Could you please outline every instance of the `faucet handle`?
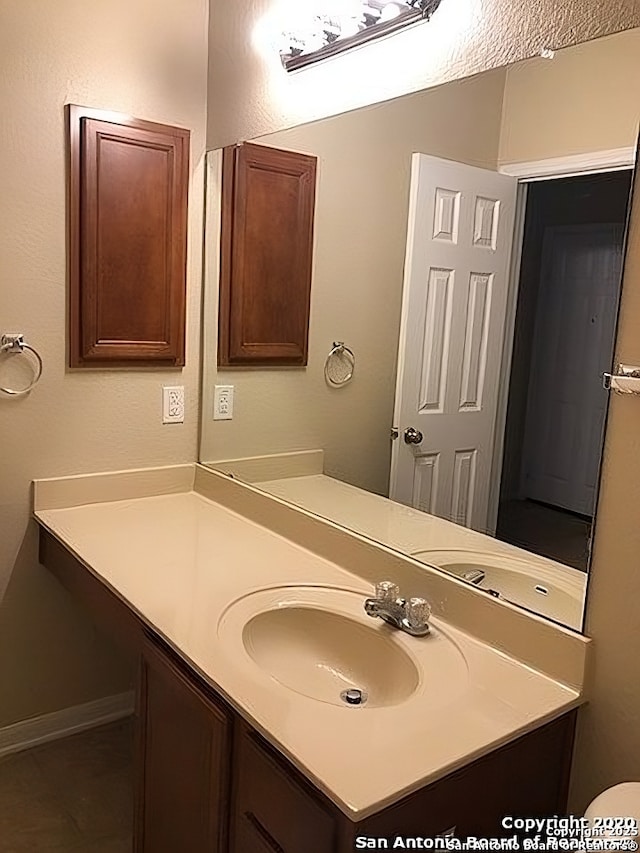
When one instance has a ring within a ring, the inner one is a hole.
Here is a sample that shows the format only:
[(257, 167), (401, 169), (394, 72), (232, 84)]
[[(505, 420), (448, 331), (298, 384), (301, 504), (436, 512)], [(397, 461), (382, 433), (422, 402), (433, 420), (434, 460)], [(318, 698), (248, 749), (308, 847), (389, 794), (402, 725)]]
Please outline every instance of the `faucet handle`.
[(382, 581), (375, 584), (375, 596), (378, 600), (388, 602), (394, 601), (399, 597), (400, 591), (398, 585), (390, 581)]
[(413, 597), (408, 600), (406, 609), (407, 619), (412, 626), (419, 627), (427, 626), (431, 613), (431, 607), (429, 603), (426, 599), (419, 597)]

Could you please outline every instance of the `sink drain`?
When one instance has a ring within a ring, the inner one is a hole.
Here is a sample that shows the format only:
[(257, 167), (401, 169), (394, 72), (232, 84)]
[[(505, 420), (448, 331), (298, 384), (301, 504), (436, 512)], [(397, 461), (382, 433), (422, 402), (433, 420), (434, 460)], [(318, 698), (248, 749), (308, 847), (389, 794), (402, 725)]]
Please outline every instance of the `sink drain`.
[(358, 706), (365, 704), (368, 698), (366, 692), (356, 688), (353, 688), (342, 691), (340, 697), (347, 705)]

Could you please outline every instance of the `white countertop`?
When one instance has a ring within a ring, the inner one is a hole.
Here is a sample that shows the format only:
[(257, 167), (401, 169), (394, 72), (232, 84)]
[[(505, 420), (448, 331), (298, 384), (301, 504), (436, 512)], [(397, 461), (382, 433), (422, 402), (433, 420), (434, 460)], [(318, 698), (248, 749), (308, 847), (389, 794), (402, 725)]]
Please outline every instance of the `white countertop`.
[[(322, 703), (281, 686), (253, 664), (242, 650), (218, 639), (216, 626), (230, 603), (253, 591), (280, 585), (334, 585), (367, 596), (371, 586), (357, 576), (193, 491), (34, 511), (37, 519), (158, 633), (253, 725), (355, 821), (364, 817), (581, 704), (580, 693), (435, 618), (434, 629), (457, 644), (468, 663), (467, 691), (451, 703), (431, 702), (425, 689), (423, 703), (412, 701), (389, 707), (355, 709)], [(428, 644), (398, 633), (398, 642), (413, 650), (418, 659), (428, 652)]]

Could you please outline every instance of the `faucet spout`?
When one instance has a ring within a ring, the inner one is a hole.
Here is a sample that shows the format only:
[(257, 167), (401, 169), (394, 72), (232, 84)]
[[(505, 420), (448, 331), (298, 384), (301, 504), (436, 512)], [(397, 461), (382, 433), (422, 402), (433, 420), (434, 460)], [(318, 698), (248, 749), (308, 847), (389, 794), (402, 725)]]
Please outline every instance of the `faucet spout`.
[(372, 617), (378, 617), (391, 624), (397, 628), (401, 628), (401, 623), (404, 616), (404, 607), (406, 603), (403, 599), (397, 599), (394, 601), (383, 600), (375, 598), (370, 598), (365, 600), (365, 612)]
[(366, 599), (364, 603), (365, 612), (371, 617), (381, 619), (396, 628), (416, 637), (426, 636), (430, 631), (428, 620), (430, 613), (430, 607), (426, 599), (412, 598), (408, 602), (405, 598), (392, 596), (388, 593), (394, 586), (388, 582), (383, 582), (376, 586), (376, 597)]

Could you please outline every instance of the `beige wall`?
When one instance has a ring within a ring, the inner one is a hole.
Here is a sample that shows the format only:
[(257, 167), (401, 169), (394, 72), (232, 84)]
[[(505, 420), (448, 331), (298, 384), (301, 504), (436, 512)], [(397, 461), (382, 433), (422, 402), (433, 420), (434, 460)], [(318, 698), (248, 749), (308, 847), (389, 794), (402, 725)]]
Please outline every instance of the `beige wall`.
[(411, 28), (400, 34), (291, 75), (283, 71), (277, 51), (277, 38), (286, 0), (211, 0), (210, 41), (208, 148), (218, 147), (402, 95), (537, 55), (544, 46), (558, 49), (640, 24), (640, 3), (636, 0), (618, 0), (604, 3), (599, 0), (516, 2), (512, 0), (459, 0), (443, 3), (430, 23)]
[[(580, 815), (590, 800), (602, 790), (621, 781), (640, 779), (640, 690), (636, 662), (640, 654), (640, 529), (637, 522), (640, 503), (640, 398), (612, 396), (606, 439), (602, 486), (599, 498), (592, 565), (590, 573), (585, 631), (594, 640), (590, 703), (580, 714), (572, 777), (570, 811)], [(637, 90), (640, 79), (640, 30), (636, 29), (558, 54), (553, 62), (536, 59), (507, 70), (500, 162), (527, 161), (632, 146), (636, 139), (640, 109)], [(616, 361), (640, 365), (640, 290), (636, 284), (640, 275), (640, 210), (637, 192), (623, 291)]]
[[(210, 324), (206, 345), (201, 458), (206, 461), (314, 448), (325, 449), (325, 471), (351, 483), (385, 494), (388, 488), (390, 453), (389, 431), (392, 423), (409, 192), (411, 153), (418, 151), (490, 168), (496, 167), (505, 71), (501, 70), (262, 138), (260, 143), (311, 153), (319, 157), (309, 356), (307, 369), (247, 370), (215, 371), (215, 328)], [(356, 355), (357, 365), (353, 382), (339, 390), (327, 387), (323, 372), (326, 355), (334, 341), (343, 339)], [(235, 385), (235, 405), (233, 421), (212, 421), (212, 394), (215, 383)], [(209, 246), (215, 250), (216, 239), (214, 231), (208, 237)], [(215, 296), (216, 282), (213, 273), (210, 288)]]
[(500, 153), (501, 163), (535, 160), (633, 146), (636, 141), (640, 111), (638, 88), (640, 84), (640, 28), (558, 52), (552, 62), (538, 58), (512, 66), (507, 71)]
[[(45, 359), (42, 381), (28, 397), (16, 400), (0, 396), (0, 635), (0, 725), (116, 692), (127, 685), (129, 676), (58, 584), (38, 565), (35, 526), (29, 520), (30, 479), (71, 473), (192, 461), (196, 456), (198, 391), (200, 270), (206, 101), (207, 0), (55, 0), (2, 0), (0, 15), (0, 100), (3, 112), (0, 135), (0, 331), (22, 331)], [(65, 164), (63, 106), (66, 102), (126, 112), (147, 119), (181, 125), (192, 129), (187, 367), (182, 371), (68, 371), (65, 367)], [(161, 425), (161, 384), (185, 384), (187, 403), (185, 425)], [(0, 367), (0, 376), (5, 382), (19, 372), (15, 361)]]

